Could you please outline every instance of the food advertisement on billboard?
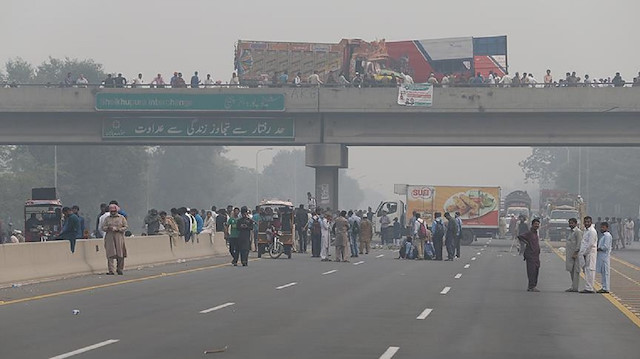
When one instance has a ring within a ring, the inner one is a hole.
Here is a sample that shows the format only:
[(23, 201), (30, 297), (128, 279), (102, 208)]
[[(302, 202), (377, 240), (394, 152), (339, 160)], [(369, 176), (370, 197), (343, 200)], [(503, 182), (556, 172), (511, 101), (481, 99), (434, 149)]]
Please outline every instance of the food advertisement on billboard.
[(460, 212), (463, 221), (463, 225), (477, 227), (497, 227), (499, 217), (500, 191), (499, 187), (446, 186), (410, 185), (407, 189), (407, 215), (408, 220), (414, 212), (420, 213), (422, 218), (426, 219), (429, 224), (433, 220), (434, 212), (440, 212), (444, 215), (445, 212), (455, 213)]

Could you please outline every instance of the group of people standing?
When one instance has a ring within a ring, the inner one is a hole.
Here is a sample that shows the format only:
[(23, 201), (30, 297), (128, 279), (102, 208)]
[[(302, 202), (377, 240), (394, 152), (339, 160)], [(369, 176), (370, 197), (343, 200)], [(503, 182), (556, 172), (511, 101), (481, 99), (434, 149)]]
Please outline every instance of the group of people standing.
[[(568, 221), (571, 233), (567, 240), (565, 254), (566, 258), (566, 269), (570, 274), (572, 285), (566, 292), (577, 292), (585, 294), (592, 294), (596, 292), (594, 287), (596, 272), (602, 276), (602, 288), (597, 293), (610, 293), (610, 256), (613, 244), (609, 223), (605, 221), (597, 225), (593, 223), (592, 217), (586, 216), (583, 220), (584, 230), (579, 229), (577, 218), (572, 218)], [(532, 220), (530, 230), (518, 235), (518, 239), (523, 243), (524, 248), (523, 253), (527, 271), (528, 281), (528, 292), (539, 292), (537, 287), (540, 264), (540, 249), (538, 231), (541, 222), (537, 218)], [(581, 273), (584, 273), (585, 279), (584, 289), (579, 291)]]
[(460, 216), (460, 212), (455, 212), (454, 217), (448, 212), (444, 214), (445, 222), (441, 212), (434, 213), (434, 219), (430, 226), (426, 222), (422, 217), (420, 213), (414, 212), (412, 217), (409, 222), (409, 227), (411, 232), (402, 243), (400, 247), (400, 258), (410, 259), (443, 260), (443, 247), (446, 248), (447, 254), (445, 261), (452, 261), (460, 257), (460, 249), (463, 232), (462, 229), (463, 224)]

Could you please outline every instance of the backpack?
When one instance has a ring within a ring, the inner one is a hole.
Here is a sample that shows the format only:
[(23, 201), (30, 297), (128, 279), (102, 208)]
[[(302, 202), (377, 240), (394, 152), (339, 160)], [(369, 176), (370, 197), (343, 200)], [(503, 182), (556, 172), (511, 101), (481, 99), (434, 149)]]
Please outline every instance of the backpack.
[(423, 220), (420, 224), (418, 232), (418, 236), (420, 239), (424, 239), (427, 238), (427, 230), (424, 222)]
[(417, 256), (417, 248), (413, 246), (414, 245), (410, 242), (407, 242), (405, 245), (405, 259), (415, 259)]
[(357, 221), (354, 221), (352, 226), (351, 229), (352, 234), (355, 235), (359, 234), (359, 225)]
[(315, 219), (314, 218), (311, 228), (311, 234), (314, 235), (321, 235), (321, 226), (319, 218)]

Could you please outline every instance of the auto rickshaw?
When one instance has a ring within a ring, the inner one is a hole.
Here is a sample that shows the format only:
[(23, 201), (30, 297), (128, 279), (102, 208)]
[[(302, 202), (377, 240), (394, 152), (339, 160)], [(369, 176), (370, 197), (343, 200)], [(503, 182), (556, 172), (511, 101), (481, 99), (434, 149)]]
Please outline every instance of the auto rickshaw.
[(272, 244), (274, 231), (278, 233), (277, 237), (284, 247), (284, 253), (290, 259), (292, 255), (292, 250), (294, 242), (294, 206), (291, 202), (276, 200), (270, 200), (268, 201), (262, 201), (258, 206), (259, 213), (258, 230), (258, 257), (260, 258), (262, 254), (267, 253), (267, 249)]

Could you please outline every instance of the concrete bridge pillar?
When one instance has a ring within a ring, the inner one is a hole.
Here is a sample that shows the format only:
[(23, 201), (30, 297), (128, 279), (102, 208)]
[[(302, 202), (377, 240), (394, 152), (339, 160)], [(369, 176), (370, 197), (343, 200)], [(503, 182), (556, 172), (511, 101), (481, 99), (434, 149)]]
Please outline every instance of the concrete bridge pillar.
[(338, 209), (338, 180), (339, 168), (348, 168), (348, 149), (345, 145), (339, 144), (307, 144), (305, 148), (306, 166), (315, 168), (315, 194), (317, 206), (324, 209), (329, 208), (332, 210)]

